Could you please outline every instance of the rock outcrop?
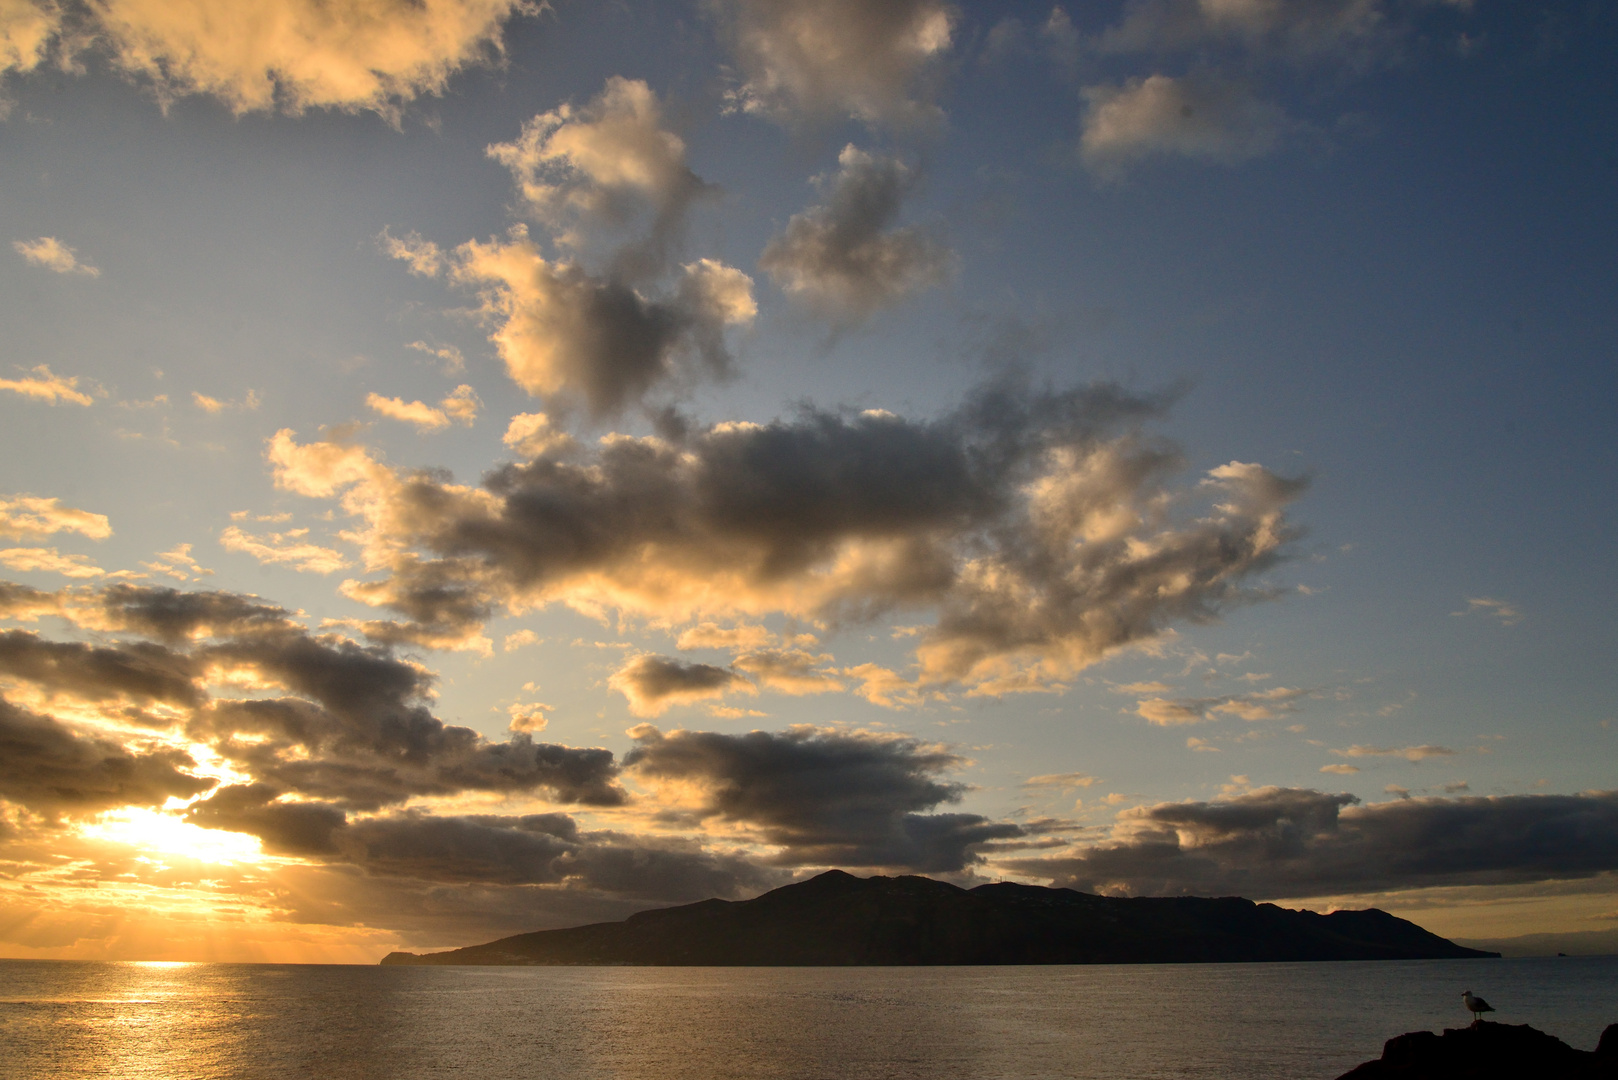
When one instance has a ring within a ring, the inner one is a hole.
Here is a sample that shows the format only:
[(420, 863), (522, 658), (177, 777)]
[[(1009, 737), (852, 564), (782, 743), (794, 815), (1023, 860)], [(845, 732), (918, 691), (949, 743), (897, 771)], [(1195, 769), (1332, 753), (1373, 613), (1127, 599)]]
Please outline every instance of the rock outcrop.
[(1531, 1026), (1478, 1022), (1466, 1028), (1446, 1029), (1441, 1036), (1430, 1031), (1411, 1032), (1387, 1041), (1381, 1058), (1361, 1064), (1338, 1080), (1599, 1080), (1618, 1080), (1618, 1024), (1608, 1025), (1595, 1052), (1580, 1051)]

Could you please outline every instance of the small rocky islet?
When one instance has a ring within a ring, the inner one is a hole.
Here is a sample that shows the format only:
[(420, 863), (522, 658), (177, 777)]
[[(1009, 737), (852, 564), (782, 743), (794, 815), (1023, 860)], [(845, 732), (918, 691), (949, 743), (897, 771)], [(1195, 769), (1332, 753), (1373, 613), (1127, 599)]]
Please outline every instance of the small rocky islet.
[(1386, 1042), (1381, 1058), (1362, 1063), (1337, 1080), (1618, 1080), (1618, 1024), (1609, 1025), (1603, 1032), (1595, 1052), (1577, 1050), (1557, 1038), (1531, 1026), (1479, 1021), (1465, 1028), (1446, 1029), (1441, 1035), (1427, 1030), (1403, 1034)]

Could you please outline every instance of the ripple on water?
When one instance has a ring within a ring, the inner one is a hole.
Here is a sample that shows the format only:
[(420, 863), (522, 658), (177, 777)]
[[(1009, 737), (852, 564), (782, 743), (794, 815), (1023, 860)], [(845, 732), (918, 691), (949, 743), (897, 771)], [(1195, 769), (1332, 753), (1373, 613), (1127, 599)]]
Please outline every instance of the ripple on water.
[(420, 1080), (447, 1076), (490, 1080), (864, 1080), (1040, 1078), (1175, 1080), (1325, 1080), (1380, 1052), (1382, 1041), (1403, 1031), (1464, 1024), (1459, 991), (1471, 988), (1496, 1003), (1501, 1021), (1533, 1024), (1585, 1050), (1618, 1014), (1618, 958), (1363, 963), (952, 968), (437, 968), (204, 964), (169, 966), (0, 960), (0, 1078), (70, 1080), (318, 1077), (322, 1080)]

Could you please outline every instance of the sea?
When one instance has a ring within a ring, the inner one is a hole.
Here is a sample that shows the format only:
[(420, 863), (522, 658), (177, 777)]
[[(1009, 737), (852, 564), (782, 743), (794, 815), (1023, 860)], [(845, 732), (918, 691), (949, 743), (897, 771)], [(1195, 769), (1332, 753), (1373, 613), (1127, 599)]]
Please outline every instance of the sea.
[(1495, 1005), (1494, 1021), (1532, 1024), (1581, 1049), (1593, 1049), (1604, 1026), (1618, 1020), (1618, 957), (1276, 964), (893, 968), (418, 967), (0, 961), (0, 1076), (8, 1080), (182, 1080), (307, 1077), (323, 1080), (422, 1080), (449, 1077), (483, 1080), (842, 1080), (1068, 1078), (1091, 1080), (1329, 1080), (1381, 1052), (1383, 1041), (1406, 1031), (1465, 1026), (1461, 992), (1470, 989)]

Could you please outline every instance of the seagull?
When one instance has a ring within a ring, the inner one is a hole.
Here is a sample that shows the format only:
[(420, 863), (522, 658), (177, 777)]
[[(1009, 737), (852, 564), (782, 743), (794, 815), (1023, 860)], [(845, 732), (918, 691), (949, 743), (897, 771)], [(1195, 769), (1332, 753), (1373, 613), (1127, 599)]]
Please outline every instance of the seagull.
[(1474, 1023), (1480, 1023), (1482, 1013), (1496, 1011), (1484, 999), (1475, 996), (1468, 990), (1463, 992), (1463, 998), (1465, 1007), (1474, 1014)]

